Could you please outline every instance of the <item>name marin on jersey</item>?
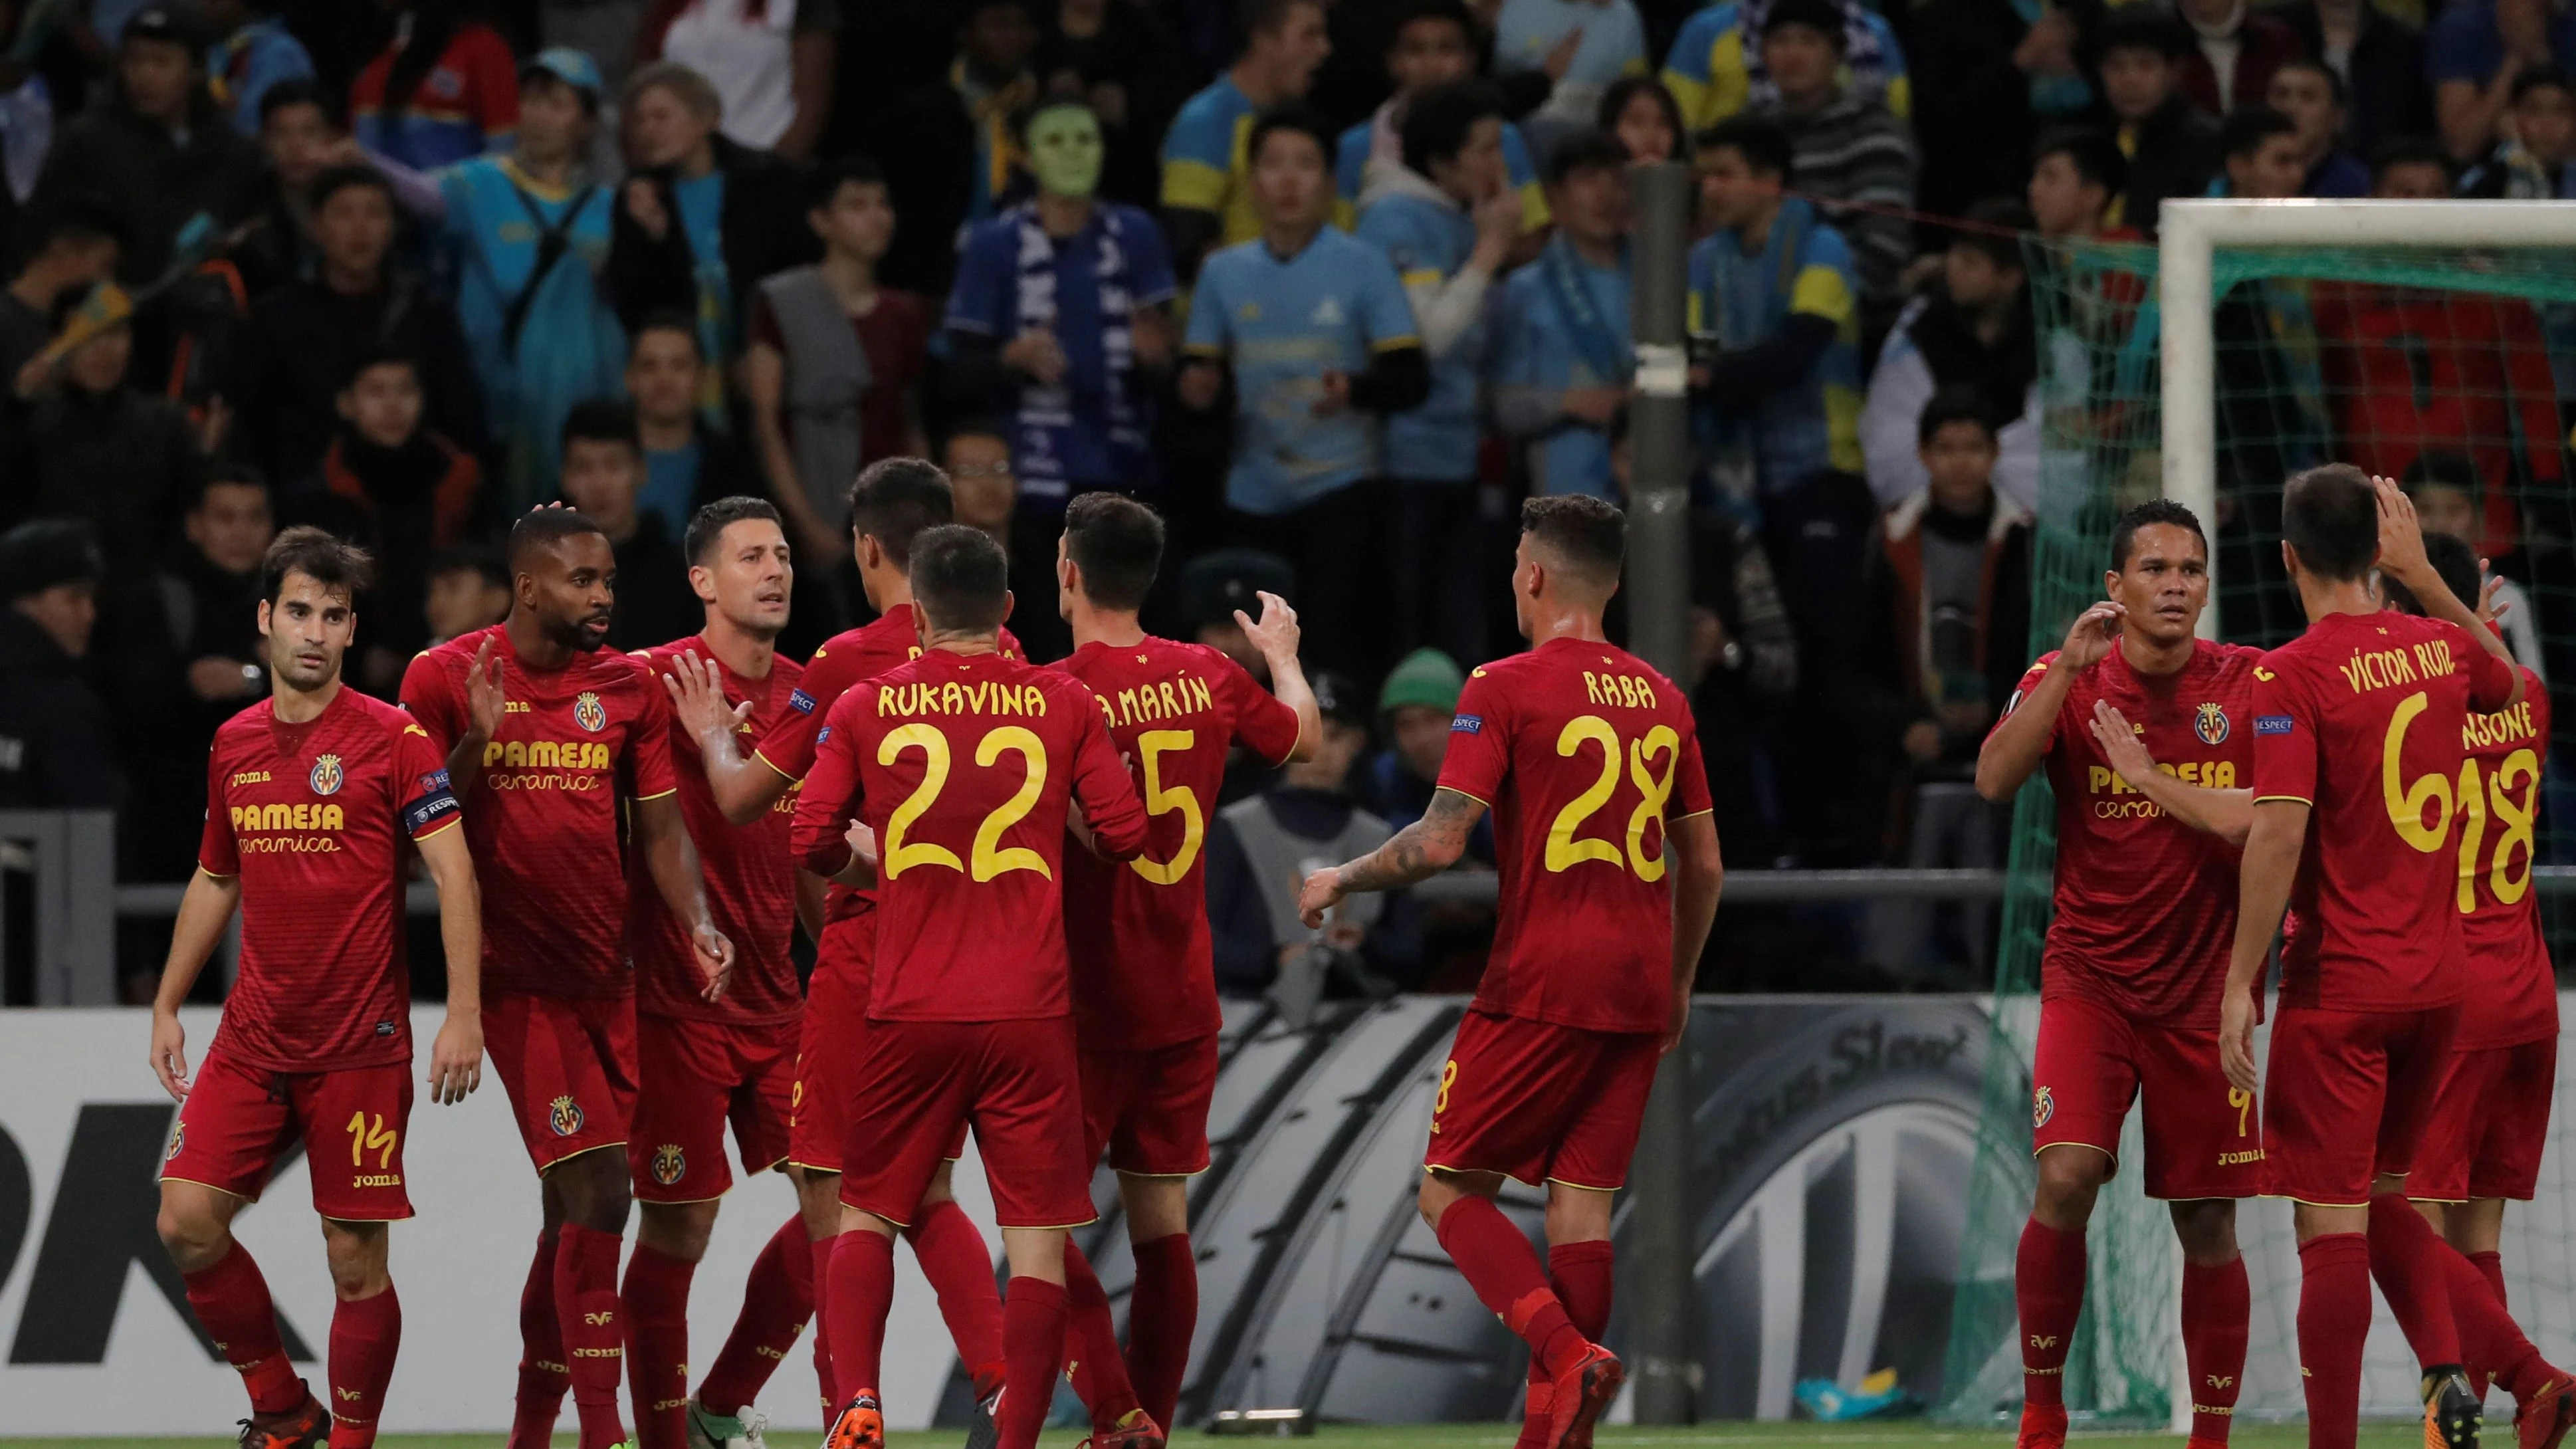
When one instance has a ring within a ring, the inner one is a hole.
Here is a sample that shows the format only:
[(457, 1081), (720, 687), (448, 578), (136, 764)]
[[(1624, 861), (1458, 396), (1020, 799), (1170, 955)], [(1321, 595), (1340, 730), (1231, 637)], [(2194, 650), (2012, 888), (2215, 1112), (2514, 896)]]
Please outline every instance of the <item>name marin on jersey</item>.
[[(1213, 709), (1213, 691), (1207, 683), (1186, 673), (1174, 678), (1118, 690), (1114, 696), (1104, 693), (1097, 696), (1108, 725), (1115, 728), (1163, 720)], [(1139, 662), (1145, 662), (1148, 656), (1139, 655)]]

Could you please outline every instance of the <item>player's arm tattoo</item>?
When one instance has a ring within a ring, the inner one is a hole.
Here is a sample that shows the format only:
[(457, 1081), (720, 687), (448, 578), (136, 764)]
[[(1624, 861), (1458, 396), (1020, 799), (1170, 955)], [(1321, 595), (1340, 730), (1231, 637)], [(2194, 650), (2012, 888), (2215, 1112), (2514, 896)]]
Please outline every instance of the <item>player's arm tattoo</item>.
[(1425, 814), (1373, 851), (1340, 868), (1339, 883), (1345, 892), (1380, 891), (1416, 883), (1449, 868), (1463, 855), (1468, 836), (1486, 809), (1483, 804), (1457, 790), (1437, 789)]

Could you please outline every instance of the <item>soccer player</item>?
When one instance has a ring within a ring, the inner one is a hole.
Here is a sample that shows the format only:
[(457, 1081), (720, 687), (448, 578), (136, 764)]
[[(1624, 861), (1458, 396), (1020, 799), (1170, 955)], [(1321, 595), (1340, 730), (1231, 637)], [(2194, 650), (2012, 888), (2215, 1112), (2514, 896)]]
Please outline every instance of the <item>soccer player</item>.
[[(1606, 641), (1601, 614), (1619, 584), (1625, 518), (1613, 505), (1581, 495), (1554, 495), (1524, 502), (1512, 586), (1516, 617), (1531, 650), (1475, 670), (1460, 697), (1437, 790), (1425, 816), (1364, 857), (1308, 875), (1299, 902), (1304, 924), (1317, 929), (1346, 894), (1417, 883), (1455, 863), (1480, 815), (1495, 810), (1501, 905), (1493, 955), (1440, 1079), (1418, 1200), (1420, 1211), (1476, 1294), (1533, 1352), (1522, 1445), (1542, 1449), (1582, 1443), (1626, 1377), (1619, 1360), (1598, 1344), (1612, 1305), (1611, 1205), (1633, 1151), (1659, 1056), (1679, 1043), (1723, 876), (1707, 781), (1685, 693), (1649, 666)], [(1494, 1200), (1505, 1177), (1546, 1187), (1547, 1267)]]
[(552, 505), (520, 516), (508, 543), (515, 598), (507, 620), (416, 655), (403, 681), (403, 704), (444, 752), (485, 882), (489, 1049), (540, 1177), (544, 1227), (520, 1304), (523, 1349), (511, 1446), (543, 1449), (568, 1386), (577, 1404), (581, 1449), (609, 1449), (626, 1441), (618, 1400), (625, 1327), (616, 1278), (631, 1193), (625, 1152), (638, 1081), (634, 986), (624, 939), (629, 892), (621, 838), (621, 804), (643, 869), (686, 933), (705, 1001), (723, 996), (735, 950), (708, 912), (700, 864), (674, 791), (668, 700), (641, 662), (602, 649), (614, 600), (610, 542), (584, 514)]
[[(646, 880), (632, 880), (627, 941), (636, 969), (639, 1087), (626, 1158), (642, 1214), (621, 1290), (627, 1307), (628, 1370), (640, 1449), (671, 1449), (747, 1438), (741, 1412), (795, 1343), (812, 1311), (810, 1244), (801, 1214), (789, 1215), (754, 1260), (739, 1317), (694, 1402), (687, 1393), (688, 1289), (733, 1176), (722, 1151), (728, 1119), (747, 1173), (786, 1166), (802, 990), (790, 951), (803, 882), (790, 859), (785, 801), (746, 826), (732, 826), (714, 802), (695, 740), (674, 720), (670, 742), (681, 809), (705, 870), (710, 916), (736, 948), (736, 972), (720, 1000), (705, 1000), (686, 931)], [(728, 709), (744, 712), (738, 731), (757, 732), (787, 712), (803, 667), (776, 652), (776, 639), (788, 621), (794, 570), (779, 511), (765, 500), (729, 496), (698, 509), (684, 537), (688, 581), (705, 610), (700, 633), (640, 653), (653, 672), (666, 675), (684, 657), (708, 672)], [(819, 936), (820, 887), (810, 902)]]
[[(149, 1063), (180, 1108), (162, 1172), (158, 1229), (201, 1326), (243, 1377), (253, 1406), (240, 1438), (246, 1449), (361, 1449), (373, 1442), (400, 1335), (400, 1309), (388, 1271), (388, 1222), (411, 1217), (401, 1157), (412, 1096), (407, 974), (398, 945), (403, 839), (413, 841), (437, 888), (448, 976), (447, 1016), (432, 1047), (428, 1080), (435, 1102), (458, 1103), (480, 1083), (479, 910), (475, 879), (445, 762), (426, 734), (398, 710), (342, 685), (341, 665), (355, 633), (354, 599), (372, 582), (368, 556), (317, 528), (286, 530), (266, 550), (259, 618), (272, 694), (222, 725), (211, 750), (199, 868), (183, 897), (153, 1014)], [(329, 1345), (330, 1410), (316, 1401), (284, 1352), (267, 1283), (229, 1224), (262, 1191), (287, 1142), (303, 1142), (336, 1298)], [(239, 972), (207, 1055), (191, 1081), (179, 1009), (238, 905), (243, 913)]]
[(1122, 1366), (1106, 1296), (1079, 1249), (1066, 1249), (1074, 1359), (1087, 1370), (1096, 1449), (1170, 1429), (1197, 1317), (1197, 1282), (1187, 1223), (1187, 1181), (1210, 1165), (1206, 1123), (1217, 1070), (1219, 1020), (1202, 848), (1235, 743), (1273, 765), (1310, 757), (1323, 733), (1318, 705), (1299, 664), (1297, 616), (1278, 595), (1263, 593), (1258, 622), (1237, 609), (1233, 617), (1268, 665), (1274, 698), (1240, 665), (1212, 647), (1147, 636), (1137, 618), (1161, 563), (1165, 525), (1147, 505), (1113, 493), (1091, 493), (1070, 505), (1058, 553), (1059, 611), (1070, 625), (1077, 649), (1056, 667), (1089, 685), (1102, 703), (1113, 744), (1127, 760), (1149, 812), (1151, 839), (1142, 856), (1121, 864), (1076, 851), (1064, 858), (1063, 901), (1081, 1071), (1086, 1161), (1107, 1160), (1116, 1173), (1137, 1274), (1130, 1302), (1131, 1348)]
[[(2232, 1086), (2254, 1092), (2255, 990), (2285, 909), (2289, 909), (2262, 1127), (2269, 1191), (2292, 1199), (2303, 1274), (2297, 1333), (2312, 1445), (2337, 1449), (2355, 1443), (2362, 1355), (2375, 1276), (2420, 1363), (2427, 1444), (2475, 1444), (2480, 1407), (2465, 1378), (2440, 1241), (2403, 1195), (2437, 1088), (2449, 1065), (2463, 991), (2453, 832), (2471, 828), (2454, 795), (2469, 714), (2518, 706), (2524, 686), (2500, 643), (2429, 567), (2411, 504), (2393, 483), (2332, 463), (2292, 476), (2282, 495), (2283, 561), (2309, 622), (2305, 634), (2267, 655), (2255, 671), (2254, 803), (2240, 871), (2239, 914), (2221, 1009), (2220, 1061)], [(2430, 619), (2383, 612), (2369, 582), (2373, 564), (2426, 605)]]
[[(816, 651), (786, 705), (747, 757), (736, 740), (750, 717), (718, 694), (706, 668), (686, 656), (676, 660), (669, 687), (682, 728), (698, 744), (714, 800), (730, 823), (750, 824), (785, 801), (813, 766), (824, 717), (843, 692), (921, 654), (923, 643), (912, 606), (911, 550), (919, 533), (953, 520), (953, 493), (946, 475), (923, 459), (893, 457), (863, 469), (849, 493), (853, 555), (869, 604), (880, 613), (872, 623), (834, 636)], [(836, 885), (827, 896), (816, 966), (808, 982), (790, 1128), (790, 1164), (798, 1169), (802, 1213), (811, 1241), (817, 1371), (827, 1418), (839, 1408), (830, 1359), (828, 1262), (842, 1217), (839, 1197), (854, 1058), (849, 1046), (865, 1033), (876, 934), (873, 891)], [(949, 1170), (939, 1170), (904, 1232), (930, 1283), (986, 1413), (1002, 1382), (1002, 1325), (989, 1245), (949, 1192)], [(1005, 628), (999, 636), (1004, 654), (1019, 658), (1019, 642)]]
[[(1011, 603), (1002, 548), (981, 531), (950, 524), (925, 531), (912, 543), (914, 602), (924, 653), (842, 696), (829, 713), (814, 767), (794, 811), (794, 847), (806, 868), (851, 886), (878, 881), (876, 970), (861, 1031), (832, 1044), (852, 1060), (841, 1230), (834, 1247), (828, 1305), (836, 1388), (846, 1401), (825, 1441), (833, 1449), (881, 1449), (885, 1438), (878, 1372), (893, 1287), (892, 1239), (916, 1210), (970, 1120), (991, 1184), (1012, 1280), (1004, 1305), (1006, 1376), (997, 1416), (1001, 1449), (1032, 1449), (1064, 1363), (1066, 1229), (1093, 1221), (1059, 881), (1073, 808), (1092, 847), (1119, 861), (1136, 857), (1148, 842), (1147, 818), (1094, 693), (1066, 672), (1036, 669), (1001, 653), (999, 631)], [(871, 836), (863, 853), (845, 839), (856, 816)]]
[(2022, 1232), (2015, 1277), (2025, 1381), (2019, 1449), (2059, 1449), (2066, 1437), (2061, 1377), (2086, 1287), (2086, 1227), (2100, 1188), (2117, 1172), (2120, 1131), (2133, 1101), (2144, 1103), (2144, 1192), (2167, 1203), (2184, 1258), (2181, 1321), (2193, 1392), (2192, 1449), (2225, 1444), (2243, 1370), (2251, 1293), (2234, 1232), (2235, 1200), (2262, 1190), (2254, 1095), (2228, 1087), (2219, 1068), (2214, 1030), (2234, 918), (2236, 852), (2250, 819), (2253, 670), (2261, 651), (2194, 637), (2209, 591), (2208, 544), (2198, 519), (2181, 505), (2159, 499), (2132, 508), (2113, 529), (2104, 600), (2077, 617), (2062, 646), (2034, 663), (1979, 752), (1977, 786), (1986, 799), (2004, 802), (2045, 767), (2059, 816), (2055, 914), (2047, 935), (2032, 1112), (2037, 1177), (2032, 1213)]

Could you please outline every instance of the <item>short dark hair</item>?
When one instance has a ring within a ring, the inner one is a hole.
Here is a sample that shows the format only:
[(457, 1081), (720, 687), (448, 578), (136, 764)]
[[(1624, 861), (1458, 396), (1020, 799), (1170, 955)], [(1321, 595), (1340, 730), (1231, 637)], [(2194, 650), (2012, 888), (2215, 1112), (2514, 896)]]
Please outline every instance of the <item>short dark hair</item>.
[(951, 524), (954, 517), (953, 488), (945, 472), (926, 459), (906, 456), (882, 459), (860, 471), (848, 495), (851, 528), (874, 539), (898, 570), (909, 571), (913, 548), (918, 536), (929, 528)]
[(886, 186), (885, 171), (876, 160), (866, 155), (853, 153), (821, 164), (806, 178), (805, 203), (808, 211), (825, 210), (831, 206), (843, 186), (853, 184)]
[(1429, 87), (1407, 100), (1399, 130), (1403, 165), (1426, 178), (1434, 161), (1454, 161), (1469, 139), (1476, 124), (1486, 118), (1501, 118), (1500, 96), (1491, 84), (1474, 76)]
[(273, 538), (262, 559), (262, 598), (273, 606), (281, 597), (289, 573), (302, 573), (330, 592), (343, 594), (352, 601), (372, 586), (374, 575), (373, 561), (368, 551), (316, 526), (302, 525), (284, 529)]
[(560, 444), (567, 449), (574, 441), (620, 442), (641, 455), (642, 445), (639, 423), (632, 403), (620, 398), (600, 396), (579, 400), (567, 411), (560, 432)]
[(510, 589), (512, 582), (510, 571), (498, 553), (484, 543), (452, 546), (431, 554), (424, 573), (424, 581), (431, 581), (450, 575), (469, 572), (479, 575), (486, 586)]
[(2474, 499), (2482, 491), (2483, 477), (2474, 459), (2464, 452), (2448, 448), (2426, 448), (2408, 465), (2401, 478), (2401, 486), (2411, 497), (2417, 489), (2428, 486), (2446, 488), (2467, 493)]
[(337, 128), (339, 124), (339, 115), (328, 93), (313, 78), (298, 76), (277, 80), (263, 91), (257, 108), (259, 123), (264, 128), (280, 111), (310, 105), (321, 111), (326, 122)]
[(2348, 89), (2341, 74), (2331, 65), (2321, 58), (2302, 54), (2291, 56), (2281, 61), (2274, 71), (2275, 75), (2292, 70), (2306, 71), (2323, 77), (2327, 83), (2331, 101), (2338, 106), (2348, 105)]
[(1410, 0), (1397, 13), (1387, 32), (1387, 49), (1394, 50), (1406, 29), (1418, 23), (1447, 23), (1457, 28), (1473, 51), (1480, 32), (1472, 13), (1461, 0)]
[(2112, 136), (2096, 127), (2070, 125), (2053, 127), (2042, 133), (2034, 144), (2031, 158), (2034, 165), (2052, 155), (2063, 155), (2084, 181), (2101, 186), (2108, 195), (2117, 195), (2125, 189), (2129, 169), (2128, 160)]
[(2034, 230), (2037, 224), (2024, 201), (2004, 196), (1990, 196), (1970, 203), (1963, 216), (1964, 225), (1951, 232), (1949, 246), (1982, 252), (1998, 269), (2026, 270), (2022, 247), (2022, 234)]
[(1614, 82), (1604, 93), (1596, 110), (1595, 125), (1614, 134), (1618, 122), (1634, 99), (1641, 95), (1651, 97), (1663, 114), (1673, 136), (1674, 152), (1663, 159), (1680, 159), (1689, 147), (1690, 136), (1676, 100), (1659, 78), (1651, 75), (1627, 75)]
[(955, 524), (943, 524), (922, 530), (912, 541), (910, 577), (914, 594), (933, 627), (943, 630), (985, 631), (1000, 628), (1008, 605), (1008, 560), (1000, 544), (979, 529)]
[(2455, 166), (2447, 151), (2437, 139), (2424, 136), (2401, 136), (2391, 138), (2378, 146), (2369, 160), (2374, 185), (2383, 181), (2387, 172), (2395, 167), (2409, 165), (2430, 165), (2439, 168), (2447, 182), (2455, 176)]
[(2533, 91), (2552, 88), (2565, 92), (2576, 91), (2565, 71), (2553, 63), (2540, 63), (2525, 67), (2515, 75), (2510, 92), (2511, 103), (2517, 106)]
[[(2467, 542), (2449, 534), (2427, 533), (2422, 538), (2428, 562), (2454, 597), (2474, 608), (2483, 588), (2482, 568), (2475, 548)], [(2429, 612), (2416, 594), (2395, 578), (2383, 573), (2380, 582), (2383, 595), (2405, 613), (2425, 617)]]
[(94, 193), (70, 193), (30, 210), (25, 223), (25, 257), (32, 258), (58, 245), (86, 246), (108, 241), (124, 246), (130, 232), (123, 214), (111, 201)]
[(1970, 423), (1978, 427), (1992, 445), (1996, 440), (1997, 431), (1989, 402), (1983, 390), (1972, 384), (1954, 383), (1937, 389), (1924, 405), (1918, 418), (1918, 446), (1928, 446), (1944, 427), (1959, 423)]
[(2376, 490), (2362, 470), (2348, 463), (2329, 463), (2299, 472), (2285, 483), (2281, 506), (2282, 533), (2304, 569), (2331, 580), (2358, 580), (2372, 567), (2376, 557), (2379, 521)]
[(1624, 144), (1612, 133), (1595, 127), (1577, 131), (1561, 139), (1549, 155), (1546, 171), (1547, 185), (1561, 185), (1578, 172), (1590, 170), (1610, 170), (1624, 173), (1631, 160)]
[(350, 361), (340, 380), (340, 391), (352, 390), (367, 373), (379, 367), (398, 366), (411, 372), (416, 383), (425, 382), (419, 359), (409, 350), (389, 342), (375, 342), (361, 348)]
[(507, 542), (508, 567), (513, 574), (519, 572), (523, 561), (533, 553), (572, 538), (587, 535), (605, 536), (604, 530), (589, 516), (569, 507), (535, 509), (521, 515), (511, 527)]
[(1524, 500), (1520, 519), (1521, 530), (1586, 581), (1595, 584), (1606, 596), (1617, 588), (1624, 556), (1625, 518), (1620, 509), (1602, 500), (1581, 494), (1552, 494)]
[(2251, 158), (2267, 142), (2277, 137), (2296, 137), (2297, 126), (2289, 117), (2267, 105), (2252, 105), (2239, 108), (2226, 116), (2221, 125), (2222, 154), (2229, 159)]
[(2097, 52), (2105, 58), (2113, 51), (2123, 49), (2151, 51), (2169, 62), (2178, 61), (2188, 53), (2193, 41), (2182, 23), (2170, 15), (2144, 6), (2115, 8), (2101, 23), (2097, 39)]
[(254, 465), (245, 462), (219, 460), (208, 464), (206, 471), (189, 496), (188, 511), (195, 512), (204, 507), (212, 490), (222, 487), (256, 488), (266, 495), (270, 485), (263, 472)]
[(1793, 148), (1787, 133), (1775, 122), (1758, 115), (1739, 112), (1702, 131), (1696, 147), (1704, 154), (1723, 149), (1733, 149), (1753, 172), (1777, 177), (1784, 187), (1791, 184), (1794, 175)]
[(2134, 550), (2135, 537), (2139, 530), (2152, 526), (2169, 526), (2185, 529), (2200, 541), (2205, 559), (2208, 550), (2207, 538), (2199, 519), (2188, 507), (2171, 499), (2156, 498), (2134, 505), (2119, 517), (2111, 534), (2111, 567), (2114, 572), (2124, 571)]
[(1076, 497), (1066, 510), (1064, 538), (1068, 557), (1081, 571), (1084, 591), (1093, 603), (1111, 610), (1132, 611), (1141, 608), (1156, 578), (1165, 540), (1164, 520), (1151, 507), (1130, 497), (1110, 492), (1093, 492)]
[(1325, 0), (1240, 0), (1235, 13), (1240, 35), (1247, 46), (1253, 36), (1279, 29), (1286, 24), (1289, 12), (1298, 5), (1309, 5), (1320, 9), (1325, 8)]
[(1848, 48), (1849, 40), (1846, 19), (1842, 8), (1831, 0), (1775, 0), (1763, 17), (1760, 34), (1765, 39), (1775, 30), (1787, 25), (1800, 25), (1825, 34), (1838, 49)]
[(389, 207), (396, 203), (390, 183), (381, 171), (369, 164), (344, 164), (327, 167), (316, 175), (309, 188), (309, 206), (317, 212), (341, 191), (355, 187), (371, 188), (382, 194)]
[(698, 329), (697, 319), (687, 311), (672, 307), (658, 307), (646, 311), (636, 321), (630, 335), (628, 356), (632, 357), (637, 343), (647, 332), (664, 331), (679, 333), (687, 339), (700, 362), (705, 362), (704, 344)]
[(693, 514), (684, 531), (683, 544), (684, 558), (692, 566), (703, 564), (727, 527), (739, 521), (761, 520), (784, 526), (778, 509), (767, 500), (743, 495), (733, 495), (717, 499), (701, 507)]
[[(1248, 135), (1244, 154), (1247, 166), (1258, 159), (1268, 136), (1283, 131), (1305, 134), (1315, 141), (1325, 168), (1330, 171), (1338, 144), (1334, 133), (1322, 116), (1302, 101), (1290, 100), (1264, 110), (1254, 122)], [(1293, 0), (1293, 3), (1313, 3), (1313, 0)]]

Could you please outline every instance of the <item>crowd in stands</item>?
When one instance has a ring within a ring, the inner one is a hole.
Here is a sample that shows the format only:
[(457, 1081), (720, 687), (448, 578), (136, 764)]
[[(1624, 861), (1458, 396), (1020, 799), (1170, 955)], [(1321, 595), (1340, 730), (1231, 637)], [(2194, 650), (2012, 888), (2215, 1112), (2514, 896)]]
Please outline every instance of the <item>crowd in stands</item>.
[[(1069, 498), (1130, 490), (1167, 514), (1175, 549), (1147, 622), (1260, 663), (1230, 619), (1258, 587), (1293, 599), (1334, 734), (1318, 762), (1241, 785), (1209, 842), (1220, 976), (1259, 991), (1304, 944), (1265, 861), (1358, 848), (1421, 811), (1464, 671), (1516, 647), (1505, 584), (1518, 496), (1629, 486), (1631, 165), (1687, 161), (1698, 184), (1689, 276), (1694, 459), (1689, 689), (1731, 865), (2000, 864), (2004, 824), (1967, 785), (1975, 750), (2027, 660), (2042, 372), (2025, 238), (2145, 240), (2175, 197), (2576, 195), (2576, 18), (2545, 0), (2292, 0), (1920, 0), (0, 0), (0, 528), (0, 805), (114, 805), (127, 880), (184, 877), (215, 725), (262, 691), (253, 566), (276, 527), (318, 521), (377, 551), (352, 681), (390, 695), (412, 651), (499, 618), (512, 590), (493, 545), (516, 513), (560, 498), (602, 522), (618, 552), (618, 648), (687, 635), (699, 620), (678, 540), (701, 503), (753, 492), (784, 513), (798, 558), (792, 651), (864, 619), (844, 500), (855, 471), (890, 454), (927, 454), (950, 471), (957, 515), (1009, 549), (1020, 639), (1041, 662), (1070, 647), (1053, 607), (1056, 536)], [(1473, 975), (1473, 922), (1398, 899), (1345, 956), (1354, 977), (1403, 985)], [(2465, 459), (2414, 471), (2493, 552), (2498, 515)], [(1927, 972), (1973, 948), (1908, 921), (1880, 954)], [(2255, 310), (2274, 352), (2297, 353), (2281, 308)]]

